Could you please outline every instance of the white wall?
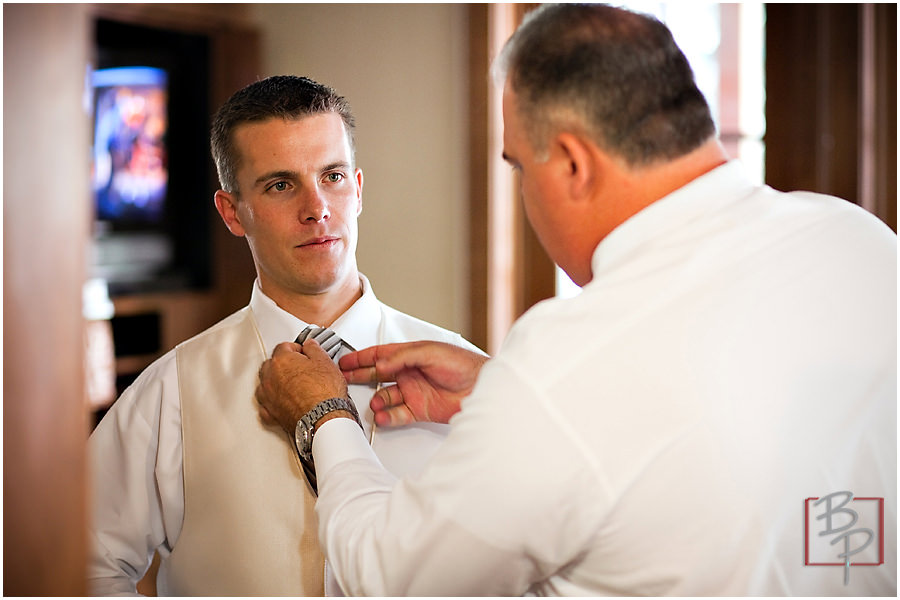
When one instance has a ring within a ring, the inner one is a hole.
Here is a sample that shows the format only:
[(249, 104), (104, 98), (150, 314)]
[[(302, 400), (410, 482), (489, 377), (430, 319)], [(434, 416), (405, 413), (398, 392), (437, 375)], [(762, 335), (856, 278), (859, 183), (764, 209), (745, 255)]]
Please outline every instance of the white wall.
[(358, 164), (364, 171), (363, 210), (360, 220), (359, 265), (382, 300), (401, 310), (464, 334), (468, 333), (468, 169), (466, 152), (468, 142), (467, 79), (468, 41), (466, 5), (424, 4), (262, 4), (251, 7), (251, 13), (262, 34), (264, 76), (279, 74), (304, 75), (331, 86), (350, 101), (357, 120)]

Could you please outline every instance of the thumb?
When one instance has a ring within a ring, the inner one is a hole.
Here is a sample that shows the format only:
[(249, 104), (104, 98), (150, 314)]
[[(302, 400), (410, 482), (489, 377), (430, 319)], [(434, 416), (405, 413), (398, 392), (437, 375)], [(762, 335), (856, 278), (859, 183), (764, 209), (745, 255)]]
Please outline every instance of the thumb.
[(300, 353), (302, 349), (302, 346), (296, 343), (292, 342), (281, 342), (274, 348), (273, 353), (273, 357), (277, 354), (290, 353), (288, 352)]
[(330, 357), (316, 340), (309, 338), (302, 344), (302, 352), (311, 359), (324, 357), (331, 361)]

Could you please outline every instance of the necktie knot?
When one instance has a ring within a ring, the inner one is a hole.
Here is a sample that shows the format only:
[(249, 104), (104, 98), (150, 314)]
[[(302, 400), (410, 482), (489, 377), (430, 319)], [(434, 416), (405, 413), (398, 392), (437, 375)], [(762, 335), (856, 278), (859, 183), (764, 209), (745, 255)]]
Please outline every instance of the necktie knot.
[(313, 326), (308, 326), (296, 337), (296, 343), (302, 344), (310, 338), (315, 340), (326, 352), (333, 361), (337, 361), (343, 348), (351, 352), (356, 351), (335, 332), (328, 328)]

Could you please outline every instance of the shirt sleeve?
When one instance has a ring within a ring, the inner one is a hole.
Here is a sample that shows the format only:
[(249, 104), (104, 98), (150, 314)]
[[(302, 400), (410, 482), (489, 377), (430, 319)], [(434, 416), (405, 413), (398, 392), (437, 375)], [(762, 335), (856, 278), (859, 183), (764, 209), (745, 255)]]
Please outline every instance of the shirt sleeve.
[(317, 466), (320, 493), (316, 508), (319, 518), (319, 536), (342, 589), (350, 595), (400, 596), (407, 595), (521, 595), (575, 559), (595, 533), (602, 516), (602, 496), (591, 466), (546, 409), (544, 402), (511, 368), (494, 360), (484, 366), (477, 387), (451, 422), (451, 433), (420, 477), (397, 480), (384, 470), (353, 422), (344, 418), (327, 421), (315, 436), (313, 450)]
[(470, 351), (480, 354), (487, 357), (487, 353), (470, 342), (460, 335), (455, 333), (455, 339), (454, 343), (458, 346)]
[(87, 446), (91, 468), (92, 516), (90, 527), (88, 566), (89, 592), (93, 595), (137, 595), (136, 585), (146, 572), (156, 550), (167, 553), (174, 543), (167, 534), (180, 532), (183, 509), (183, 494), (180, 428), (180, 414), (178, 410), (177, 377), (173, 356), (167, 356), (147, 369), (119, 398), (91, 435)]

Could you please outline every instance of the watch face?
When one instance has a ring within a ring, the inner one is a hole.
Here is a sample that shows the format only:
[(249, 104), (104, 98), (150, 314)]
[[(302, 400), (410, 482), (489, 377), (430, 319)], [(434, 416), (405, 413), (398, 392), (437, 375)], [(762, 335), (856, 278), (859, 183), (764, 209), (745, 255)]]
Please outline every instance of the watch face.
[(361, 427), (357, 410), (351, 400), (339, 398), (331, 398), (320, 403), (307, 413), (296, 423), (294, 444), (301, 461), (312, 463), (312, 442), (316, 424), (324, 415), (336, 410), (348, 410)]
[(310, 461), (312, 458), (311, 448), (312, 442), (312, 427), (307, 425), (303, 420), (298, 421), (295, 431), (295, 443), (299, 455), (302, 460)]
[(302, 438), (303, 445), (302, 445), (304, 457), (308, 460), (312, 458), (312, 427), (304, 427), (303, 430), (303, 440)]

